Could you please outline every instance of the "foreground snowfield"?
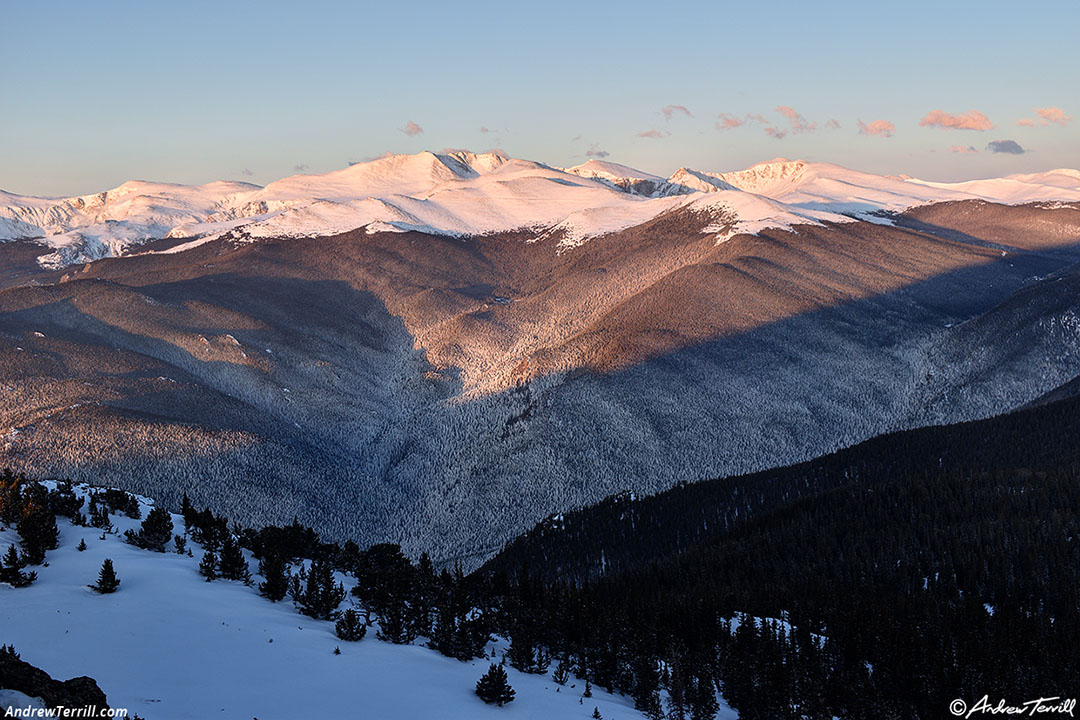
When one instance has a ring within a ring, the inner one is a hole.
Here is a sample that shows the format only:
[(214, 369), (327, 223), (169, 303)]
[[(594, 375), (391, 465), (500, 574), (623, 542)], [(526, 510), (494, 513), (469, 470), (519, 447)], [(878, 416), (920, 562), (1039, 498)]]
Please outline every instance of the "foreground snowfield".
[[(464, 663), (420, 646), (398, 646), (376, 640), (372, 629), (358, 644), (338, 640), (332, 623), (312, 620), (297, 613), (288, 600), (274, 604), (258, 596), (255, 588), (228, 581), (205, 582), (196, 572), (202, 551), (192, 542), (193, 557), (142, 550), (122, 542), (122, 532), (141, 522), (113, 515), (118, 533), (101, 540), (101, 530), (73, 526), (59, 516), (60, 546), (49, 553), (34, 585), (17, 590), (0, 583), (0, 642), (14, 644), (23, 658), (61, 680), (81, 675), (94, 677), (114, 707), (125, 707), (149, 720), (227, 718), (289, 719), (306, 718), (424, 719), (429, 718), (589, 718), (596, 706), (605, 719), (641, 718), (629, 698), (613, 696), (593, 687), (593, 697), (580, 702), (583, 683), (575, 679), (561, 688), (547, 676), (524, 675), (506, 666), (517, 699), (502, 708), (486, 705), (474, 695), (475, 682), (489, 666), (483, 659)], [(88, 589), (106, 556), (113, 559), (121, 584), (117, 593), (101, 596)], [(0, 554), (18, 538), (12, 527), (0, 532)], [(184, 529), (181, 517), (173, 515), (175, 531)], [(733, 718), (735, 713), (725, 708), (718, 718)], [(87, 551), (75, 550), (81, 539), (86, 541)], [(490, 644), (498, 653), (501, 658), (502, 644)]]
[(595, 161), (563, 169), (494, 152), (446, 151), (387, 156), (327, 173), (291, 176), (261, 187), (240, 182), (218, 182), (197, 186), (131, 181), (109, 191), (73, 198), (39, 198), (0, 192), (0, 240), (37, 239), (49, 250), (38, 259), (46, 269), (118, 255), (150, 240), (165, 238), (191, 239), (176, 251), (235, 230), (244, 238), (330, 236), (365, 226), (370, 232), (416, 230), (432, 234), (467, 236), (525, 229), (558, 233), (563, 246), (576, 246), (590, 238), (629, 228), (681, 207), (727, 215), (735, 224), (732, 232), (753, 234), (763, 229), (856, 219), (881, 221), (880, 214), (931, 203), (974, 199), (1009, 204), (1080, 201), (1080, 171), (1066, 169), (962, 183), (935, 183), (902, 176), (880, 176), (826, 163), (774, 159), (741, 171), (716, 173), (681, 167), (667, 179), (615, 163)]

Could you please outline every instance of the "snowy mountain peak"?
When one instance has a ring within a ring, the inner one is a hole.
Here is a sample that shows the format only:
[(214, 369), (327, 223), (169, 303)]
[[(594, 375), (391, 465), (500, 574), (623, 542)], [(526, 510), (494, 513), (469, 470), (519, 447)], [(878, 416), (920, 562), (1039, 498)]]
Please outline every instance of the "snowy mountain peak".
[(570, 168), (563, 169), (564, 172), (584, 178), (594, 179), (616, 188), (633, 194), (645, 196), (654, 196), (666, 181), (662, 177), (621, 164), (602, 160), (591, 159), (584, 163)]
[(564, 169), (510, 156), (499, 150), (481, 153), (451, 148), (440, 152), (389, 154), (326, 173), (293, 175), (261, 187), (247, 183), (221, 181), (192, 186), (131, 180), (110, 191), (70, 198), (39, 198), (0, 193), (0, 240), (36, 239), (50, 251), (38, 260), (44, 267), (55, 267), (123, 254), (131, 247), (159, 238), (192, 238), (195, 243), (237, 230), (246, 238), (332, 235), (367, 226), (370, 231), (408, 231), (465, 236), (530, 228), (542, 233), (556, 229), (564, 243), (578, 244), (594, 236), (640, 224), (682, 203), (681, 196), (721, 194), (706, 204), (723, 203), (739, 216), (735, 227), (752, 232), (765, 227), (788, 227), (803, 221), (866, 219), (881, 223), (881, 211), (901, 211), (913, 205), (974, 198), (1003, 203), (1080, 201), (1080, 172), (1068, 169), (961, 183), (938, 183), (900, 176), (873, 175), (826, 163), (778, 158), (735, 172), (716, 173), (682, 167), (667, 179), (617, 163), (595, 159)]
[(769, 195), (781, 185), (789, 185), (797, 182), (807, 169), (808, 164), (800, 160), (793, 161), (783, 158), (777, 158), (773, 160), (757, 164), (745, 170), (718, 174), (717, 177), (736, 188), (755, 193)]

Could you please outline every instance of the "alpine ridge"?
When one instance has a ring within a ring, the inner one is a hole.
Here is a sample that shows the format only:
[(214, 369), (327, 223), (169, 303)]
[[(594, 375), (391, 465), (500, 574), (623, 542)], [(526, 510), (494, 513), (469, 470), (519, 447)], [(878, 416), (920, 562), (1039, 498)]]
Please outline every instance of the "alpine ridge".
[[(910, 178), (877, 176), (829, 164), (775, 159), (741, 171), (716, 173), (682, 167), (666, 179), (616, 163), (594, 159), (568, 170), (511, 157), (500, 151), (478, 153), (458, 150), (382, 157), (323, 174), (296, 175), (262, 186), (222, 181), (196, 186), (130, 181), (110, 191), (72, 198), (38, 198), (0, 192), (0, 240), (33, 239), (49, 251), (38, 257), (40, 266), (50, 268), (122, 255), (147, 242), (167, 238), (197, 241), (232, 233), (234, 237), (290, 237), (330, 235), (364, 227), (375, 232), (417, 230), (432, 234), (471, 236), (526, 229), (552, 231), (571, 245), (642, 223), (678, 208), (724, 208), (733, 214), (738, 232), (854, 218), (883, 222), (882, 214), (937, 202), (972, 199), (1012, 204), (1080, 201), (1080, 176), (1070, 169), (959, 183), (936, 183)], [(720, 194), (703, 202), (701, 194)]]

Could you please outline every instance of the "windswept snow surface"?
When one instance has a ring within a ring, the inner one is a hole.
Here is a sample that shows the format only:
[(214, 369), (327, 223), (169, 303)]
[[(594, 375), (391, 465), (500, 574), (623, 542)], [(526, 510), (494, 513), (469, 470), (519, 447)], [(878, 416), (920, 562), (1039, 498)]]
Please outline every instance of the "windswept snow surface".
[[(59, 516), (60, 546), (47, 554), (47, 566), (35, 567), (39, 579), (29, 588), (15, 589), (0, 583), (0, 641), (14, 645), (23, 659), (62, 680), (86, 674), (96, 679), (113, 707), (127, 707), (130, 713), (157, 720), (256, 717), (262, 720), (290, 720), (296, 718), (369, 718), (373, 720), (462, 719), (585, 720), (596, 706), (607, 720), (642, 718), (630, 699), (593, 688), (593, 697), (579, 703), (584, 684), (575, 679), (561, 688), (547, 675), (528, 675), (506, 668), (517, 698), (502, 708), (483, 704), (473, 691), (490, 660), (459, 662), (420, 645), (395, 645), (376, 640), (374, 627), (358, 644), (337, 639), (333, 623), (313, 620), (297, 613), (289, 600), (271, 603), (237, 581), (204, 582), (197, 572), (202, 549), (189, 541), (194, 557), (174, 553), (171, 542), (165, 554), (139, 549), (122, 541), (122, 533), (141, 522), (113, 514), (116, 532), (100, 540), (101, 530), (74, 526)], [(88, 589), (106, 556), (112, 559), (121, 583), (117, 593), (101, 596)], [(18, 538), (13, 529), (0, 530), (0, 555)], [(183, 531), (183, 518), (173, 514), (174, 531)], [(501, 658), (506, 642), (488, 644)], [(736, 715), (725, 706), (720, 720), (732, 720)], [(24, 707), (22, 696), (8, 699)], [(152, 505), (143, 501), (143, 518)], [(87, 551), (75, 549), (85, 539)]]
[(667, 179), (612, 162), (593, 160), (565, 170), (496, 152), (449, 151), (387, 156), (324, 174), (296, 175), (262, 186), (222, 181), (194, 187), (133, 181), (106, 192), (74, 198), (23, 197), (0, 191), (0, 239), (37, 239), (51, 251), (38, 259), (46, 269), (118, 255), (151, 239), (174, 238), (210, 239), (230, 231), (243, 238), (326, 236), (364, 227), (372, 231), (420, 231), (459, 237), (522, 229), (559, 236), (564, 247), (578, 245), (592, 237), (625, 229), (709, 195), (708, 206), (724, 205), (738, 217), (734, 232), (755, 232), (768, 227), (790, 227), (801, 222), (864, 220), (883, 222), (882, 214), (942, 201), (977, 199), (1012, 204), (1032, 202), (1080, 202), (1080, 172), (1068, 169), (959, 183), (937, 183), (905, 177), (872, 175), (831, 164), (777, 159), (739, 171), (720, 174), (682, 167)]

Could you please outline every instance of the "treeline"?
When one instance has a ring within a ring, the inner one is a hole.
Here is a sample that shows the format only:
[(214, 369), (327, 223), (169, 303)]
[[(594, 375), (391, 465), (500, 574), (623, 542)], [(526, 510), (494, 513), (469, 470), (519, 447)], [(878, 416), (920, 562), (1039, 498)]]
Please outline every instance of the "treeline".
[[(547, 673), (558, 684), (581, 682), (587, 698), (593, 686), (628, 695), (649, 718), (708, 720), (717, 714), (719, 692), (744, 720), (863, 718), (929, 719), (945, 716), (950, 701), (990, 696), (1017, 700), (1068, 694), (1080, 672), (1080, 466), (1075, 438), (1080, 436), (1080, 401), (1074, 399), (981, 422), (895, 434), (795, 468), (682, 488), (642, 501), (621, 498), (566, 517), (510, 545), (489, 567), (467, 576), (458, 569), (437, 569), (425, 554), (414, 562), (397, 546), (326, 542), (300, 522), (251, 530), (183, 501), (184, 535), (173, 535), (173, 549), (183, 552), (188, 539), (202, 547), (202, 575), (251, 583), (269, 602), (291, 601), (300, 613), (333, 622), (342, 641), (360, 641), (374, 625), (379, 640), (423, 644), (462, 661), (482, 656), (493, 634), (511, 639), (503, 661), (525, 673)], [(18, 524), (26, 564), (55, 547), (55, 515), (108, 528), (110, 512), (138, 516), (139, 505), (123, 492), (92, 490), (91, 516), (83, 516), (80, 498), (64, 483), (52, 491), (7, 473), (0, 483), (0, 521)], [(126, 539), (149, 550), (161, 550), (172, 523), (153, 510)], [(512, 696), (495, 670), (481, 687), (494, 703)], [(244, 550), (258, 561), (257, 577), (251, 574)], [(342, 573), (356, 580), (349, 594), (341, 582)]]

